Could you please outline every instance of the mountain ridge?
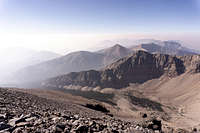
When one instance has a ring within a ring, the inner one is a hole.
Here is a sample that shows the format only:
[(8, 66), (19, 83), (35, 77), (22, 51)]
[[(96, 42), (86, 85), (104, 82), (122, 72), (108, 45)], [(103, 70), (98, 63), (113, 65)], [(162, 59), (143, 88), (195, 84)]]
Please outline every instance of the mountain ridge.
[[(17, 72), (16, 74), (17, 79), (21, 81), (27, 82), (28, 81), (36, 81), (43, 80), (48, 78), (53, 77), (71, 72), (76, 72), (80, 71), (93, 69), (97, 70), (102, 68), (107, 65), (123, 57), (128, 55), (131, 51), (124, 47), (119, 45), (114, 46), (107, 49), (104, 49), (101, 51), (96, 52), (82, 51), (73, 52), (59, 58), (58, 58), (32, 66), (26, 68)], [(32, 75), (31, 77), (28, 75)], [(112, 50), (112, 55), (111, 53)]]
[(59, 76), (51, 79), (45, 82), (43, 82), (43, 86), (47, 85), (48, 86), (53, 86), (58, 88), (62, 86), (63, 87), (72, 85), (82, 87), (91, 87), (93, 88), (100, 87), (101, 89), (106, 88), (114, 88), (118, 89), (126, 87), (131, 83), (137, 83), (141, 84), (149, 80), (155, 79), (164, 76), (170, 78), (176, 77), (184, 73), (198, 73), (200, 70), (200, 59), (198, 55), (190, 56), (173, 56), (161, 54), (152, 54), (143, 51), (139, 51), (129, 56), (124, 58), (123, 58), (109, 65), (103, 69), (99, 71), (93, 70), (77, 72), (73, 72), (66, 75)]
[(173, 55), (183, 56), (186, 55), (193, 55), (200, 54), (199, 52), (182, 46), (181, 43), (180, 43), (176, 41), (162, 41), (159, 43), (152, 42), (148, 43), (142, 43), (138, 45), (131, 47), (131, 49), (135, 51), (142, 50), (146, 51), (147, 52), (153, 53), (157, 53)]
[[(175, 55), (190, 55), (197, 54), (184, 47), (179, 43), (174, 41), (153, 41), (157, 43), (154, 43), (142, 44), (140, 48), (136, 50), (135, 49), (127, 48), (118, 44), (116, 44), (113, 46), (108, 48), (93, 52), (85, 51), (81, 51), (73, 52), (59, 58), (58, 58), (32, 66), (28, 67), (17, 72), (16, 73), (14, 77), (16, 79), (20, 82), (32, 82), (39, 81), (54, 77), (72, 72), (76, 72), (90, 70), (90, 69), (97, 70), (103, 69), (106, 66), (116, 61), (121, 58), (128, 56), (138, 50), (141, 50), (152, 53), (157, 53)], [(162, 45), (156, 44), (158, 43), (162, 43)], [(162, 46), (167, 45), (164, 47)]]
[(61, 56), (61, 55), (58, 54), (53, 52), (47, 51), (36, 51), (27, 49), (19, 48), (12, 48), (14, 49), (10, 49), (9, 54), (5, 51), (1, 52), (1, 54), (0, 61), (4, 63), (0, 66), (0, 71), (1, 75), (0, 77), (0, 81), (6, 83), (11, 80), (13, 80), (13, 74), (17, 71), (33, 65), (37, 65), (40, 63), (57, 58)]

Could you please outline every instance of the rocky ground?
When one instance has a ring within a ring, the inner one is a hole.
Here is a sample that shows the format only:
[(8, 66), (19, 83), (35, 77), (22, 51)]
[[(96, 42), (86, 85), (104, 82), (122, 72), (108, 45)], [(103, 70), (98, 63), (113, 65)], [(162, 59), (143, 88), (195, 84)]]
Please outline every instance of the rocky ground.
[(133, 122), (128, 122), (115, 118), (110, 115), (107, 115), (101, 112), (93, 110), (83, 106), (69, 103), (65, 102), (61, 102), (43, 98), (22, 92), (17, 91), (14, 89), (6, 89), (0, 88), (0, 133), (27, 133), (31, 132), (44, 133), (68, 133), (72, 132), (77, 133), (98, 132), (107, 133), (105, 132), (112, 133), (124, 132), (127, 133), (143, 133), (159, 132), (160, 124), (159, 126), (159, 121), (151, 121), (151, 123), (145, 127), (143, 127)]

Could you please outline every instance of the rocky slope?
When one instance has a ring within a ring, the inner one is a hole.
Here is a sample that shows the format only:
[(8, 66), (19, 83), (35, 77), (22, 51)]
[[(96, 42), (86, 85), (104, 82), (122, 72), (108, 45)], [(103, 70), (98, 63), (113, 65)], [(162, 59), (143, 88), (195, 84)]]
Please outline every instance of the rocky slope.
[(149, 125), (147, 127), (143, 127), (138, 125), (134, 121), (128, 122), (112, 117), (106, 115), (106, 114), (75, 104), (69, 102), (57, 101), (40, 97), (13, 89), (6, 89), (0, 88), (0, 96), (1, 100), (0, 103), (0, 133), (25, 133), (29, 132), (30, 133), (34, 132), (47, 133), (67, 133), (71, 132), (82, 133), (93, 132), (106, 133), (104, 132), (111, 133), (120, 133), (118, 132), (130, 133), (134, 132), (141, 133), (145, 132), (152, 133), (157, 130), (160, 130), (162, 125), (161, 125), (160, 121), (155, 120), (149, 121)]
[[(106, 88), (123, 88), (129, 86), (130, 83), (135, 83), (140, 84), (153, 79), (159, 78), (162, 76), (164, 76), (172, 78), (180, 75), (184, 73), (189, 71), (194, 72), (198, 72), (199, 68), (198, 64), (200, 61), (198, 56), (190, 56), (180, 57), (158, 54), (151, 54), (143, 51), (139, 51), (132, 55), (121, 59), (116, 62), (109, 65), (104, 69), (100, 71), (91, 70), (89, 71), (75, 72), (65, 75), (52, 78), (41, 84), (47, 87), (54, 87), (58, 88), (62, 87), (66, 88), (67, 86), (74, 85), (72, 86), (86, 87), (84, 86), (95, 88), (95, 87)], [(196, 60), (192, 59), (190, 58), (195, 58)]]

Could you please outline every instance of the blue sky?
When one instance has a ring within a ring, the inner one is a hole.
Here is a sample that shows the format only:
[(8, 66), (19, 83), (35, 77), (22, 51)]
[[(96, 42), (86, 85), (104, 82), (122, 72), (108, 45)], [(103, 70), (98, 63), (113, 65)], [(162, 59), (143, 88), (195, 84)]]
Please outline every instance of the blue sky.
[(156, 34), (162, 33), (163, 34), (190, 34), (188, 33), (199, 34), (200, 24), (200, 0), (0, 0), (0, 33), (5, 33), (26, 34), (31, 33), (38, 34), (42, 33), (73, 34), (136, 34), (140, 33)]
[(33, 29), (35, 30), (65, 32), (77, 32), (116, 33), (147, 32), (166, 32), (181, 31), (179, 32), (197, 31), (200, 27), (200, 5), (196, 4), (198, 0), (2, 0), (2, 10), (0, 19), (6, 26), (11, 27), (18, 30), (23, 27), (27, 27), (23, 30)]

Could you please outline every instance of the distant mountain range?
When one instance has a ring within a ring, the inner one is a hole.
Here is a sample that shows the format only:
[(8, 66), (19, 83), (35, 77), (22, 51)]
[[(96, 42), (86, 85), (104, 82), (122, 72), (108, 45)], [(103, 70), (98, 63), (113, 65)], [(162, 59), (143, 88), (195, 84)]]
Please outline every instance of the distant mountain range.
[(17, 48), (12, 48), (4, 49), (0, 54), (0, 61), (3, 62), (5, 63), (3, 64), (15, 64), (15, 67), (21, 67), (21, 68), (25, 67), (29, 65), (33, 65), (49, 60), (60, 57), (61, 55), (58, 54), (53, 52), (47, 51), (38, 51), (25, 48), (20, 48), (21, 47)]
[[(199, 53), (193, 50), (184, 47), (179, 43), (175, 41), (150, 41), (145, 39), (146, 43), (142, 43), (137, 45), (138, 46), (131, 46), (127, 48), (117, 44), (111, 47), (94, 52), (82, 51), (74, 52), (58, 58), (27, 67), (16, 72), (14, 78), (18, 80), (16, 81), (23, 82), (28, 82), (39, 81), (54, 77), (72, 72), (75, 72), (91, 70), (99, 70), (110, 64), (139, 50), (142, 50), (151, 53), (157, 53), (173, 55), (181, 56), (184, 55), (192, 55), (199, 54)], [(139, 42), (143, 42), (145, 41), (141, 41)]]
[(199, 52), (182, 46), (179, 42), (173, 41), (156, 41), (155, 43), (155, 41), (151, 43), (141, 43), (141, 44), (136, 46), (130, 47), (132, 50), (143, 50), (147, 52), (154, 53), (159, 53), (172, 55), (176, 55), (180, 56), (189, 55), (199, 54)]
[(102, 68), (111, 63), (121, 58), (126, 56), (130, 53), (132, 52), (132, 51), (122, 46), (118, 45), (114, 45), (114, 46), (107, 49), (104, 49), (96, 52), (80, 51), (71, 53), (64, 56), (35, 65), (31, 66), (28, 67), (19, 71), (15, 74), (15, 78), (21, 81), (25, 82), (38, 81), (64, 74), (66, 74), (72, 72), (78, 72), (84, 70), (88, 70), (93, 69), (97, 70)]
[(84, 87), (91, 87), (93, 88), (100, 87), (101, 89), (106, 88), (115, 88), (117, 89), (127, 87), (132, 83), (140, 84), (153, 79), (159, 78), (162, 76), (172, 78), (180, 75), (184, 73), (200, 73), (200, 55), (191, 55), (179, 57), (169, 55), (161, 54), (151, 54), (147, 52), (143, 51), (139, 51), (127, 57), (125, 57), (109, 65), (102, 70), (98, 71), (93, 70), (77, 72), (73, 72), (66, 75), (59, 76), (48, 80), (41, 85), (48, 87), (63, 88), (69, 88), (78, 87), (75, 89), (80, 89)]
[(0, 71), (1, 75), (0, 76), (0, 80), (1, 82), (8, 81), (7, 79), (8, 77), (10, 81), (11, 80), (10, 78), (13, 74), (15, 72), (19, 70), (29, 66), (38, 64), (42, 62), (43, 62), (56, 58), (60, 57), (61, 55), (52, 52), (46, 51), (37, 51), (24, 48), (10, 48), (5, 50), (0, 53), (0, 62), (2, 62), (2, 64), (0, 67)]

